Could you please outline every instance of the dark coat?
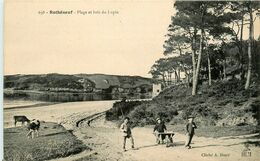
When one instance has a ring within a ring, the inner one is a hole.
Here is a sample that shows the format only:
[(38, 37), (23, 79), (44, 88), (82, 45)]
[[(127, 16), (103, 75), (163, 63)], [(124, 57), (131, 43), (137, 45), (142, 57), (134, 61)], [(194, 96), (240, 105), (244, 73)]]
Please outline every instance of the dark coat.
[(191, 135), (193, 135), (195, 130), (193, 130), (197, 128), (197, 127), (195, 123), (193, 122), (191, 123), (187, 123), (186, 128), (186, 132)]
[(156, 131), (160, 132), (164, 132), (164, 130), (168, 130), (167, 129), (164, 123), (159, 123), (161, 124), (156, 124), (154, 128), (154, 133)]

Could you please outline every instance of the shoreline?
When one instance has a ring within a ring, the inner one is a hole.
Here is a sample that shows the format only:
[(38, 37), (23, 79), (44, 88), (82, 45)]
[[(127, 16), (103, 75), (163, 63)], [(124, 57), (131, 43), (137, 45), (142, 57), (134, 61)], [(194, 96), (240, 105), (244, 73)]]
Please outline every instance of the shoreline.
[(87, 94), (85, 95), (90, 94), (102, 94), (97, 92), (96, 93), (92, 92), (93, 93), (79, 92), (71, 92), (55, 91), (47, 91), (31, 90), (22, 90), (8, 89), (4, 89), (3, 91), (9, 94), (10, 93), (19, 92), (24, 93), (28, 93), (43, 94), (50, 94), (54, 93), (69, 94)]
[[(18, 90), (7, 88), (9, 89), (5, 88), (7, 89), (3, 89), (3, 93), (9, 94), (17, 92), (18, 93), (20, 92), (23, 93), (42, 94), (74, 94), (91, 95), (114, 95), (118, 94), (123, 96), (129, 94), (127, 93), (108, 93), (98, 92), (100, 91), (96, 92), (82, 92), (74, 91), (76, 92), (60, 91), (47, 91), (31, 90)], [(134, 93), (134, 95), (143, 95), (151, 97), (151, 93), (147, 92), (148, 93)], [(151, 99), (149, 98), (143, 98), (146, 99)], [(137, 98), (135, 99), (139, 99), (141, 98)]]
[(2, 109), (5, 110), (20, 109), (30, 108), (37, 107), (48, 106), (57, 104), (61, 104), (58, 102), (48, 102), (44, 103), (38, 103), (30, 105), (18, 106), (16, 106), (4, 108)]

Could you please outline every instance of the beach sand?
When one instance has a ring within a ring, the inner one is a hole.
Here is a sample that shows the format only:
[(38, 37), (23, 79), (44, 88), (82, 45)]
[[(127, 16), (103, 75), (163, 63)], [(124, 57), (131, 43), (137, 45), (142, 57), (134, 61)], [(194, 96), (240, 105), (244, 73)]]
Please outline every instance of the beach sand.
[(4, 108), (4, 128), (13, 127), (14, 123), (13, 116), (18, 115), (23, 115), (27, 116), (30, 120), (33, 119), (37, 119), (41, 121), (55, 122), (60, 123), (67, 124), (64, 126), (70, 126), (70, 124), (75, 122), (75, 121), (90, 115), (110, 109), (115, 101), (114, 100), (112, 101), (98, 101), (78, 102), (74, 102), (57, 104), (45, 106), (36, 107), (24, 108), (18, 108), (12, 109)]
[(61, 123), (67, 129), (73, 129), (73, 134), (86, 145), (92, 149), (92, 152), (87, 151), (64, 158), (53, 159), (53, 161), (82, 161), (86, 160), (91, 161), (111, 160), (128, 161), (170, 161), (174, 160), (183, 161), (245, 161), (257, 161), (260, 157), (259, 148), (252, 145), (250, 147), (251, 157), (241, 157), (243, 150), (245, 150), (244, 143), (249, 141), (254, 142), (260, 142), (259, 134), (220, 138), (208, 138), (195, 136), (192, 143), (193, 149), (185, 149), (184, 144), (186, 136), (177, 132), (173, 139), (174, 145), (168, 148), (164, 145), (156, 145), (154, 136), (152, 133), (153, 128), (143, 127), (138, 127), (133, 129), (133, 134), (135, 141), (135, 150), (130, 149), (129, 140), (127, 146), (127, 151), (123, 153), (122, 146), (122, 136), (116, 124), (105, 120), (105, 115), (91, 122), (90, 127), (87, 125), (87, 121), (82, 123), (80, 127), (75, 127), (75, 122), (83, 118), (85, 118), (96, 113), (102, 112), (112, 107), (112, 104), (116, 101), (96, 101), (94, 102), (81, 102), (65, 103), (47, 106), (18, 109), (4, 109), (4, 117), (5, 125), (12, 126), (13, 121), (12, 118), (15, 115), (25, 115), (30, 119), (35, 118), (44, 121), (48, 121)]

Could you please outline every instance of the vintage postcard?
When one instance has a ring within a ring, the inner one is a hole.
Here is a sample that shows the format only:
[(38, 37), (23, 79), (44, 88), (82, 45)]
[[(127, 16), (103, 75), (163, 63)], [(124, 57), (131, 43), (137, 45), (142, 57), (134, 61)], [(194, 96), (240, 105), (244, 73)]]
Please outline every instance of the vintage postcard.
[(3, 133), (3, 161), (41, 161), (45, 160), (58, 161), (173, 161), (258, 161), (260, 157), (260, 98), (259, 94), (260, 66), (260, 1), (192, 1), (170, 0), (20, 0), (4, 0), (4, 46)]

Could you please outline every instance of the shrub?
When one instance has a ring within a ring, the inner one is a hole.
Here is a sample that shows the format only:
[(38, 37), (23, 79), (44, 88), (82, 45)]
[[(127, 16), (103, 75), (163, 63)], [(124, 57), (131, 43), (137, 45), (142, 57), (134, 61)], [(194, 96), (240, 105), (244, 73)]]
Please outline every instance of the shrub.
[(120, 117), (128, 115), (130, 111), (131, 111), (137, 106), (141, 104), (141, 101), (132, 101), (128, 102), (122, 101), (120, 102), (116, 102), (114, 103), (112, 108), (106, 112), (106, 119), (111, 121), (114, 120), (119, 120)]
[[(229, 115), (236, 117), (240, 117), (244, 116), (246, 112), (240, 112), (243, 111), (244, 106), (252, 96), (257, 97), (257, 91), (258, 89), (256, 85), (252, 83), (252, 85), (249, 90), (244, 90), (244, 82), (240, 80), (234, 79), (232, 80), (215, 82), (211, 87), (206, 84), (202, 84), (198, 89), (201, 94), (198, 94), (194, 96), (191, 95), (191, 89), (183, 86), (173, 86), (164, 90), (156, 97), (151, 101), (147, 103), (142, 103), (135, 105), (132, 104), (131, 107), (127, 107), (124, 114), (129, 116), (131, 118), (135, 125), (143, 126), (145, 124), (155, 124), (156, 117), (161, 117), (165, 122), (169, 122), (173, 124), (183, 123), (189, 115), (196, 115), (196, 122), (197, 122), (203, 125), (211, 126), (215, 126), (221, 120), (222, 120)], [(254, 118), (259, 120), (259, 103), (255, 102), (247, 111), (252, 111)], [(119, 110), (115, 108), (106, 114), (111, 118), (113, 117), (116, 121), (121, 115)]]

